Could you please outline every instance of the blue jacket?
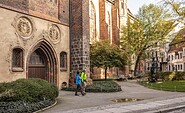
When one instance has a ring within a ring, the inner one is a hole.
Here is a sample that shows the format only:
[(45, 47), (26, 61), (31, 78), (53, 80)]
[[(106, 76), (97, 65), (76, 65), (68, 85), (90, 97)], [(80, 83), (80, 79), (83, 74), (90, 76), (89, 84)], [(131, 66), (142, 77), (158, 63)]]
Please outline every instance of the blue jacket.
[(81, 84), (81, 78), (79, 74), (76, 74), (76, 84)]

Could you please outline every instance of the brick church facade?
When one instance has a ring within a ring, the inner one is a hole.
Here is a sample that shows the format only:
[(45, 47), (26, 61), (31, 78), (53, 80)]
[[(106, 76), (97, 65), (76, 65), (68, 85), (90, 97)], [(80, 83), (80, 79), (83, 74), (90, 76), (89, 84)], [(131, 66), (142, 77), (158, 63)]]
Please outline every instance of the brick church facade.
[(72, 82), (73, 77), (77, 70), (86, 70), (89, 75), (90, 72), (90, 65), (89, 44), (94, 41), (98, 41), (104, 39), (111, 39), (112, 43), (118, 43), (120, 34), (120, 29), (122, 24), (126, 23), (127, 13), (124, 11), (127, 11), (126, 2), (122, 0), (50, 0), (1, 0), (0, 3), (0, 45), (1, 43), (0, 52), (0, 82), (6, 82), (13, 81), (20, 78), (41, 78), (46, 80), (51, 83), (55, 83), (60, 88), (64, 85), (69, 86)]

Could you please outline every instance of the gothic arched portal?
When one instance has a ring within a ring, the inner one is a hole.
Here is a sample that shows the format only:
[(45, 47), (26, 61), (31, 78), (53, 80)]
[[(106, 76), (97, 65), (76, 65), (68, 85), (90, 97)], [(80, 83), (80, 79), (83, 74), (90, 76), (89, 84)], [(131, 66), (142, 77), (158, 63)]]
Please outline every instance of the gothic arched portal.
[(48, 44), (44, 41), (42, 41), (35, 46), (32, 51), (29, 55), (27, 62), (27, 77), (30, 78), (40, 78), (48, 81), (48, 82), (57, 84), (57, 63), (55, 55), (52, 48), (51, 48), (49, 44)]

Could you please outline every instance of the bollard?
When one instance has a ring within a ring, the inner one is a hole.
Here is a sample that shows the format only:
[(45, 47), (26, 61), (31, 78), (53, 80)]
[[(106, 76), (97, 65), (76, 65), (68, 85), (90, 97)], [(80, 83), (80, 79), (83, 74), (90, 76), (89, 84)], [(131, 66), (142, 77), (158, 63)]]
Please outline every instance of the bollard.
[(160, 90), (162, 90), (162, 84), (160, 87)]
[(101, 89), (100, 89), (102, 93), (102, 80), (101, 82)]
[(174, 86), (174, 90), (176, 93), (176, 86)]

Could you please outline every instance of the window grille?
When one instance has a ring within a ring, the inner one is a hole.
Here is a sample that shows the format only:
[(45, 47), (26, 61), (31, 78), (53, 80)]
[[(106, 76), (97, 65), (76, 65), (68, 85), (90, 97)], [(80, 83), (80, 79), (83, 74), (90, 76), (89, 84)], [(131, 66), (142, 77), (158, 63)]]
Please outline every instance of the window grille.
[(13, 48), (12, 59), (12, 67), (13, 69), (11, 70), (16, 71), (23, 71), (23, 50), (19, 48), (15, 48), (14, 50)]
[(67, 70), (67, 53), (65, 52), (61, 52), (60, 55), (60, 69), (63, 70)]

